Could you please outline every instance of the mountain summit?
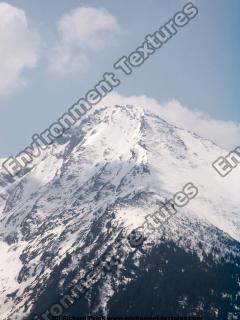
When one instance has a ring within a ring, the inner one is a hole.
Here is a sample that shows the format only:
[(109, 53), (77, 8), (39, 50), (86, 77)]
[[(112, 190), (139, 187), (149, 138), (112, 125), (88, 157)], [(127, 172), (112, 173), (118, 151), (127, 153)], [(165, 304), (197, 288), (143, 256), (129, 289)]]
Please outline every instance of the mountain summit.
[[(127, 253), (119, 268), (97, 284), (66, 313), (72, 315), (101, 314), (119, 316), (203, 315), (205, 319), (228, 319), (240, 315), (240, 229), (239, 167), (225, 179), (216, 174), (211, 165), (224, 151), (212, 142), (163, 120), (157, 115), (141, 107), (116, 105), (97, 109), (87, 116), (75, 127), (67, 132), (33, 162), (29, 168), (10, 184), (0, 183), (0, 246), (1, 250), (0, 283), (0, 319), (32, 319), (34, 314), (41, 314), (87, 270), (88, 266), (94, 264), (105, 249), (112, 244), (123, 228), (130, 232), (142, 224), (146, 215), (153, 213), (158, 205), (170, 199), (189, 182), (195, 185), (199, 192), (196, 198), (178, 212), (168, 223), (161, 227), (139, 248), (131, 252), (126, 248)], [(1, 181), (7, 180), (2, 174)]]

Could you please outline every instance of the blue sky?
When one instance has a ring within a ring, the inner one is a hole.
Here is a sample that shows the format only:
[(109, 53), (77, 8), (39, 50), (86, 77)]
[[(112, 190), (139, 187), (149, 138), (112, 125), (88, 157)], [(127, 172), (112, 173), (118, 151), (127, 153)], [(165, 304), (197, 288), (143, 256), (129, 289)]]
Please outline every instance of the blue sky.
[[(75, 0), (47, 1), (17, 0), (0, 3), (0, 31), (0, 40), (2, 44), (0, 50), (0, 68), (3, 72), (0, 76), (0, 158), (16, 154), (30, 144), (32, 134), (43, 131), (63, 113), (73, 103), (90, 89), (101, 79), (104, 72), (113, 70), (113, 64), (123, 55), (128, 55), (144, 41), (145, 35), (156, 31), (187, 3), (187, 1), (163, 0), (79, 1)], [(160, 105), (173, 100), (179, 102), (179, 107), (168, 105), (175, 117), (177, 124), (191, 128), (189, 119), (193, 117), (199, 132), (201, 126), (209, 128), (209, 138), (213, 139), (216, 131), (216, 142), (221, 141), (221, 134), (226, 134), (225, 147), (233, 145), (240, 137), (239, 130), (240, 114), (238, 105), (240, 100), (239, 79), (240, 75), (239, 68), (240, 44), (239, 40), (240, 4), (239, 0), (194, 0), (199, 11), (198, 15), (162, 48), (152, 56), (130, 76), (122, 76), (120, 85), (117, 89), (119, 96), (136, 96), (143, 95), (156, 100)], [(96, 28), (102, 28), (101, 22), (85, 23), (85, 16), (81, 20), (73, 13), (83, 7), (89, 7), (99, 12), (104, 12), (106, 25), (104, 33)], [(80, 30), (75, 39), (79, 39), (79, 43), (73, 44), (71, 26), (74, 16), (76, 20), (75, 27)], [(64, 50), (64, 65), (58, 63)], [(189, 118), (188, 123), (181, 120), (184, 115)], [(4, 6), (7, 2), (11, 7)], [(196, 109), (203, 114), (196, 113)]]

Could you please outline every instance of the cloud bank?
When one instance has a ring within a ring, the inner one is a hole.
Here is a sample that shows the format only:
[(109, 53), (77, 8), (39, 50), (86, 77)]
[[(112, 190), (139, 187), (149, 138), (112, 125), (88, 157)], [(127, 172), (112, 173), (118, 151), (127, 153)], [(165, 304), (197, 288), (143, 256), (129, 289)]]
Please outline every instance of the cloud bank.
[(111, 93), (98, 104), (98, 107), (115, 104), (122, 105), (128, 104), (143, 107), (147, 110), (155, 113), (168, 122), (181, 128), (186, 129), (195, 133), (214, 142), (221, 147), (228, 150), (233, 150), (239, 145), (240, 137), (240, 123), (229, 121), (217, 120), (208, 115), (196, 110), (191, 110), (184, 106), (179, 102), (175, 100), (168, 102), (164, 104), (160, 104), (157, 100), (148, 97), (144, 95), (134, 96), (124, 96), (118, 93)]

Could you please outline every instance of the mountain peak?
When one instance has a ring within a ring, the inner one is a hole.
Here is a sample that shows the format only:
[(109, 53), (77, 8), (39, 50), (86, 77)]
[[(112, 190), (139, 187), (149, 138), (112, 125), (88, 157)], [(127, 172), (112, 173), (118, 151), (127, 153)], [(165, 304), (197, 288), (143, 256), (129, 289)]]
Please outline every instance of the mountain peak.
[[(240, 182), (233, 176), (225, 180), (220, 178), (210, 166), (222, 150), (211, 142), (185, 130), (168, 123), (157, 115), (141, 107), (116, 105), (94, 110), (83, 118), (81, 122), (50, 147), (35, 161), (30, 170), (1, 194), (0, 202), (1, 206), (0, 235), (5, 269), (0, 280), (3, 285), (2, 295), (10, 295), (1, 311), (6, 317), (15, 314), (23, 314), (32, 305), (33, 297), (30, 292), (39, 293), (45, 286), (52, 270), (63, 260), (67, 253), (71, 255), (79, 250), (87, 257), (89, 250), (104, 250), (104, 243), (110, 235), (109, 227), (117, 233), (124, 227), (130, 231), (141, 225), (147, 215), (154, 211), (158, 202), (170, 199), (187, 183), (192, 182), (199, 189), (199, 195), (186, 208), (182, 208), (170, 223), (156, 234), (157, 243), (163, 231), (175, 242), (181, 234), (181, 248), (195, 252), (200, 257), (212, 246), (222, 246), (223, 255), (229, 253), (229, 248), (216, 238), (219, 231), (227, 239), (240, 240), (239, 227), (240, 218), (239, 213), (240, 202), (238, 193)], [(9, 271), (7, 267), (10, 255), (17, 266)], [(214, 232), (206, 235), (201, 231), (207, 228)], [(204, 243), (201, 249), (196, 245), (200, 240)], [(38, 277), (38, 287), (33, 285)], [(12, 301), (22, 301), (15, 305)]]

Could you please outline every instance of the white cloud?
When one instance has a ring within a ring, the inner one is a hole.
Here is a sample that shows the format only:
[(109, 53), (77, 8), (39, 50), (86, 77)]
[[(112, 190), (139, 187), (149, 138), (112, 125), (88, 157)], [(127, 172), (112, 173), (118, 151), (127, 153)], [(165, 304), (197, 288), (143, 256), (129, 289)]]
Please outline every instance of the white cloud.
[(81, 70), (87, 67), (89, 63), (88, 56), (84, 53), (82, 53), (74, 54), (70, 46), (57, 45), (54, 49), (49, 59), (50, 64), (49, 67), (49, 71), (56, 74), (64, 76), (68, 74), (70, 74), (76, 71)]
[(20, 87), (26, 83), (21, 73), (26, 69), (35, 67), (39, 57), (40, 40), (36, 31), (30, 26), (25, 13), (22, 9), (17, 8), (2, 1), (0, 4), (0, 78), (0, 94), (5, 94), (9, 93), (13, 90)]
[(196, 133), (201, 136), (211, 140), (223, 148), (229, 150), (233, 150), (239, 145), (240, 137), (240, 123), (231, 121), (216, 120), (208, 115), (198, 111), (193, 111), (182, 105), (177, 101), (174, 100), (162, 105), (156, 100), (143, 95), (126, 97), (117, 93), (111, 93), (100, 102), (99, 106), (103, 106), (115, 104), (122, 105), (128, 104), (143, 107), (149, 111), (154, 112), (162, 118), (172, 124)]
[(59, 34), (59, 42), (54, 49), (49, 59), (49, 70), (54, 73), (64, 75), (81, 70), (89, 63), (88, 53), (91, 51), (101, 50), (109, 46), (111, 46), (117, 43), (117, 37), (124, 33), (114, 16), (104, 9), (99, 9), (92, 7), (80, 7), (73, 10), (68, 14), (64, 15), (57, 23), (57, 27)]

